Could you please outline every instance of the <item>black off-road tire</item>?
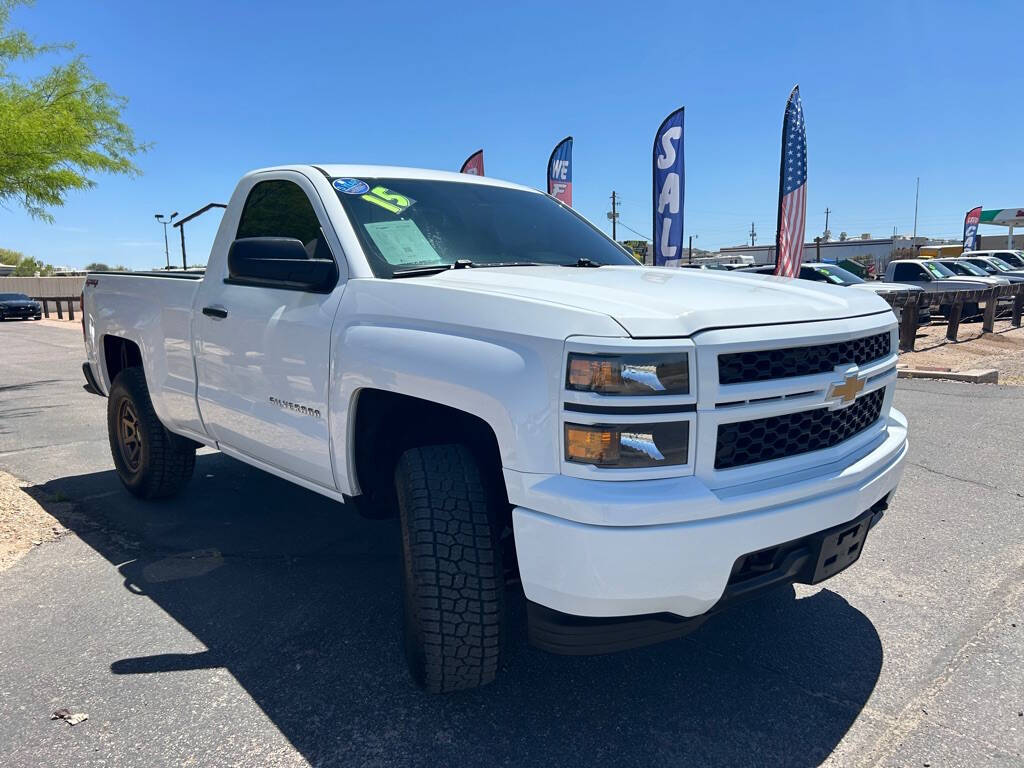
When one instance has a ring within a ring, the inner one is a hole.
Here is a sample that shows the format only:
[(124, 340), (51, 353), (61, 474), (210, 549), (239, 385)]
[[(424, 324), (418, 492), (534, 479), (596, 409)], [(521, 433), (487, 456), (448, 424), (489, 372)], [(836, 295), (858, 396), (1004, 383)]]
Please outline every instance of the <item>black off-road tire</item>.
[[(114, 379), (108, 399), (107, 418), (110, 447), (117, 474), (127, 490), (136, 496), (145, 499), (167, 498), (175, 495), (189, 482), (194, 470), (196, 445), (191, 441), (168, 432), (159, 420), (153, 408), (143, 371), (136, 366), (121, 371)], [(123, 427), (126, 420), (135, 422), (136, 428)], [(134, 440), (126, 440), (125, 433), (136, 436)]]
[(460, 444), (418, 447), (405, 452), (398, 462), (395, 474), (403, 548), (404, 643), (408, 666), (415, 682), (430, 693), (444, 693), (484, 686), (495, 678), (501, 662), (503, 642), (504, 596), (503, 566), (494, 517), (477, 465), (468, 449)]

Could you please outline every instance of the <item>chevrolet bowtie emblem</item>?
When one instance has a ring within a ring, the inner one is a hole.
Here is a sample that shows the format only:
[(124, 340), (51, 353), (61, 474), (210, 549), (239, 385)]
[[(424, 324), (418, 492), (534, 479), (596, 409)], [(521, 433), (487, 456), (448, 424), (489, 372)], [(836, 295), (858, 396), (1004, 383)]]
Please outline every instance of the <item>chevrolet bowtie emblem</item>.
[(864, 380), (859, 379), (855, 376), (851, 376), (846, 378), (842, 384), (833, 384), (829, 396), (830, 398), (839, 397), (844, 404), (852, 403), (865, 386)]

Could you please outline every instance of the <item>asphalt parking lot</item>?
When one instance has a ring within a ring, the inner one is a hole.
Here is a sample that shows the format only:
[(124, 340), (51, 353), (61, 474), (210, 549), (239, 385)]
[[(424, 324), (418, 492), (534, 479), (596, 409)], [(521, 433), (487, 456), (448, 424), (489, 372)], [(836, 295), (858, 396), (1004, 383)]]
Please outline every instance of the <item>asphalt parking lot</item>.
[[(1024, 388), (900, 380), (896, 403), (911, 419), (911, 458), (896, 502), (870, 537), (862, 561), (822, 587), (789, 588), (716, 617), (692, 636), (667, 644), (603, 657), (561, 658), (530, 648), (522, 631), (515, 633), (507, 667), (496, 683), (477, 692), (430, 698), (410, 685), (399, 646), (398, 535), (394, 521), (366, 521), (333, 502), (210, 451), (202, 453), (187, 493), (172, 502), (142, 504), (123, 491), (112, 470), (105, 432), (105, 402), (81, 390), (82, 342), (77, 327), (7, 322), (0, 325), (0, 468), (32, 484), (31, 492), (75, 533), (39, 547), (0, 576), (0, 766), (367, 766), (812, 765), (955, 766), (1024, 765), (1024, 410)], [(48, 716), (64, 705), (91, 717), (73, 728)]]

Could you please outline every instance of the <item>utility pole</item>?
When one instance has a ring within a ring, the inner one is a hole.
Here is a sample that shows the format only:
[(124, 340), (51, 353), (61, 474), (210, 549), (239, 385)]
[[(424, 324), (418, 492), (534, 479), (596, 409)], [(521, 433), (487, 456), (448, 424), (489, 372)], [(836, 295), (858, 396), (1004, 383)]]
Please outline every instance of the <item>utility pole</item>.
[(166, 269), (170, 269), (168, 240), (167, 231), (167, 226), (178, 216), (178, 212), (174, 212), (168, 217), (161, 214), (153, 214), (157, 221), (163, 225), (165, 242), (165, 249)]
[(829, 208), (826, 208), (825, 215), (826, 215), (825, 228), (823, 235), (826, 242), (830, 241), (831, 235), (829, 228), (829, 217), (831, 212)]
[(618, 215), (616, 207), (617, 199), (616, 193), (613, 189), (611, 196), (611, 211), (607, 215), (608, 219), (612, 221), (612, 238), (617, 241), (617, 223)]
[(756, 242), (756, 238), (757, 236), (753, 220), (751, 223), (751, 227), (749, 235), (751, 243), (752, 248)]
[(821, 261), (821, 253), (820, 249), (821, 245), (821, 239), (823, 239), (819, 236), (815, 237), (816, 253), (816, 260), (819, 264)]
[(694, 238), (700, 236), (691, 234), (689, 237), (688, 258), (688, 263), (692, 265), (692, 243)]
[(916, 181), (915, 200), (915, 211), (914, 218), (913, 237), (916, 241), (916, 233), (918, 218), (919, 187), (920, 178), (918, 176)]

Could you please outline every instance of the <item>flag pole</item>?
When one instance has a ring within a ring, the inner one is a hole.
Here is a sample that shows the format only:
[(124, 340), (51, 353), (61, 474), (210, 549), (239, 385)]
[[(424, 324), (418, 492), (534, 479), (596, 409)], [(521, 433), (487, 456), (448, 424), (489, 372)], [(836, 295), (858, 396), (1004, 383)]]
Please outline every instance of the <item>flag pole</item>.
[(799, 86), (798, 84), (793, 87), (786, 103), (782, 128), (782, 134), (780, 158), (779, 189), (777, 208), (777, 223), (775, 237), (775, 270), (777, 273), (780, 248), (780, 241), (782, 218), (782, 205), (784, 185), (786, 150), (786, 126), (789, 114), (789, 107), (796, 92)]

